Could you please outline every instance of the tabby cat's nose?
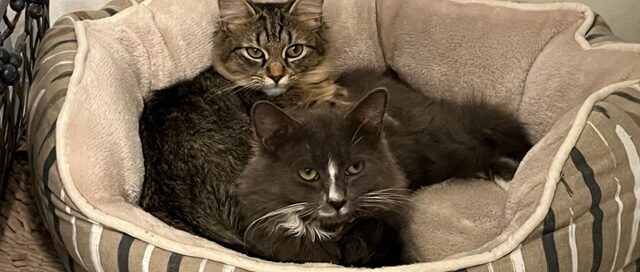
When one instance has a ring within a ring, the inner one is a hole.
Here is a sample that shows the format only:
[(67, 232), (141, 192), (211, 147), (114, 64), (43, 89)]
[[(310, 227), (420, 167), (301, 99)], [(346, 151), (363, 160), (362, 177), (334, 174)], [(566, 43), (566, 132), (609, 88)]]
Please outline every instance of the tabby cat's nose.
[(282, 77), (283, 79), (283, 75), (270, 75), (272, 76), (268, 76), (272, 79), (273, 79), (273, 81), (277, 84)]
[(275, 83), (278, 83), (281, 78), (283, 78), (284, 74), (284, 67), (281, 63), (277, 62), (273, 62), (268, 65), (267, 73), (270, 78), (273, 79)]

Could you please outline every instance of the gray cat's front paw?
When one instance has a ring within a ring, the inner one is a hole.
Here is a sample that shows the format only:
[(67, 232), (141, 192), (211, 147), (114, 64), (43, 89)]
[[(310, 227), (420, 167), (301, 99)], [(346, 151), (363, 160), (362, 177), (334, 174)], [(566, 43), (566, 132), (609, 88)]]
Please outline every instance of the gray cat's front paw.
[(483, 179), (494, 181), (496, 181), (498, 184), (511, 181), (513, 178), (518, 167), (520, 162), (511, 158), (505, 157), (501, 157), (489, 165), (485, 170), (478, 173), (473, 177)]

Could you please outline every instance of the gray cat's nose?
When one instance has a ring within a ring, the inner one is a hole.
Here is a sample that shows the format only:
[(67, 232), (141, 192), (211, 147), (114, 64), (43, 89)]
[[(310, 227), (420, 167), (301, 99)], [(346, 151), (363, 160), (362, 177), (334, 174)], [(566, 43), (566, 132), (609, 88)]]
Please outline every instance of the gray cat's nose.
[(338, 211), (343, 207), (346, 202), (346, 200), (344, 199), (330, 199), (328, 202), (328, 204), (332, 206), (337, 211)]

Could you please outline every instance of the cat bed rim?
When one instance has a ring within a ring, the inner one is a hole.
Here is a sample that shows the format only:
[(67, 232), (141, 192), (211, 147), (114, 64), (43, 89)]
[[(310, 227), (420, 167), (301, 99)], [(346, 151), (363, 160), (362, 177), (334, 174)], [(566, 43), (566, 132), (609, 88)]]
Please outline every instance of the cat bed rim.
[[(81, 212), (89, 216), (97, 222), (106, 225), (119, 231), (128, 233), (137, 238), (182, 254), (214, 260), (252, 270), (269, 271), (289, 271), (309, 268), (321, 271), (353, 271), (354, 268), (339, 267), (329, 264), (316, 263), (304, 265), (285, 263), (279, 263), (247, 257), (229, 250), (221, 250), (214, 253), (210, 249), (184, 244), (167, 237), (156, 236), (126, 221), (103, 212), (89, 203), (76, 188), (70, 173), (67, 158), (68, 144), (67, 129), (70, 118), (68, 109), (73, 102), (76, 89), (84, 74), (84, 64), (89, 48), (86, 39), (86, 28), (81, 22), (75, 22), (74, 26), (78, 43), (78, 47), (73, 72), (71, 76), (65, 101), (59, 114), (55, 133), (57, 148), (56, 152), (58, 169), (62, 184), (69, 197)], [(570, 150), (576, 143), (586, 123), (587, 118), (594, 104), (620, 88), (629, 86), (640, 81), (638, 79), (611, 84), (590, 95), (582, 104), (573, 121), (570, 129), (553, 159), (546, 178), (543, 191), (534, 213), (505, 241), (488, 251), (468, 256), (427, 263), (420, 263), (401, 266), (379, 268), (386, 271), (398, 271), (408, 269), (424, 269), (455, 270), (491, 262), (511, 252), (542, 222), (550, 207), (565, 160), (569, 157)], [(463, 1), (459, 0), (451, 0), (458, 3), (478, 3), (509, 8), (528, 10), (545, 10), (568, 9), (582, 12), (585, 16), (584, 21), (575, 34), (576, 42), (585, 50), (602, 49), (640, 52), (640, 44), (633, 44), (618, 42), (591, 46), (584, 36), (595, 19), (593, 11), (585, 5), (577, 3), (528, 4), (480, 0)], [(139, 5), (147, 4), (153, 0), (148, 0)]]
[(491, 6), (509, 8), (519, 10), (538, 11), (561, 10), (574, 10), (580, 12), (585, 16), (584, 21), (579, 27), (574, 35), (575, 41), (585, 50), (605, 49), (610, 50), (616, 50), (634, 52), (640, 52), (640, 43), (614, 42), (595, 45), (590, 44), (585, 37), (591, 26), (595, 20), (595, 13), (590, 7), (584, 4), (575, 2), (541, 3), (525, 3), (505, 1), (487, 0), (448, 0), (451, 2), (462, 4), (482, 4)]

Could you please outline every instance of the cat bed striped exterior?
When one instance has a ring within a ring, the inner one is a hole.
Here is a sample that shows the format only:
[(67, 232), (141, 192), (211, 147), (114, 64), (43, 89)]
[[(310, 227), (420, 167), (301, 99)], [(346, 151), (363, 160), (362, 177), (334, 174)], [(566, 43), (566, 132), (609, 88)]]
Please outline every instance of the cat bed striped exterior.
[[(391, 67), (411, 85), (431, 95), (462, 99), (470, 92), (484, 92), (490, 100), (505, 102), (524, 120), (537, 143), (525, 158), (512, 183), (506, 185), (505, 202), (500, 207), (504, 223), (494, 237), (464, 251), (453, 251), (443, 255), (444, 260), (380, 269), (386, 271), (446, 271), (462, 269), (470, 271), (619, 271), (634, 271), (640, 267), (640, 245), (638, 235), (640, 219), (640, 45), (624, 44), (593, 32), (608, 31), (587, 7), (576, 4), (519, 4), (485, 1), (416, 0), (399, 2), (392, 0), (366, 1), (325, 0), (325, 17), (337, 46), (337, 69), (365, 66), (381, 69)], [(194, 75), (208, 65), (211, 47), (206, 33), (211, 33), (217, 11), (214, 0), (200, 1), (149, 0), (139, 4), (130, 1), (116, 0), (100, 11), (78, 12), (61, 18), (47, 33), (39, 50), (35, 84), (31, 90), (28, 142), (38, 204), (58, 252), (69, 271), (329, 271), (356, 270), (325, 264), (283, 264), (251, 258), (163, 224), (135, 206), (143, 171), (137, 121), (146, 95), (150, 91)], [(452, 192), (451, 198), (463, 199), (473, 192)], [(437, 189), (448, 193), (446, 184)], [(418, 233), (414, 240), (426, 239)]]

